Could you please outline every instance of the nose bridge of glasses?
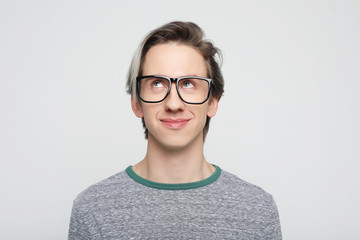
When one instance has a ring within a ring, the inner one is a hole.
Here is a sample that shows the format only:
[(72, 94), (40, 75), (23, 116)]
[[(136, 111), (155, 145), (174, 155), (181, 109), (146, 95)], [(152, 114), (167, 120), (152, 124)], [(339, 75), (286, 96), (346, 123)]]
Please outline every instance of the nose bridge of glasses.
[(174, 79), (171, 79), (171, 83), (170, 92), (172, 91), (176, 91), (177, 93), (176, 84), (176, 79), (174, 82)]
[(178, 79), (179, 78), (169, 78), (171, 83), (173, 84), (173, 83), (177, 84), (176, 83)]
[[(178, 78), (169, 78), (169, 79), (171, 83), (171, 85), (170, 90), (168, 95), (176, 94), (175, 95), (175, 97), (179, 98), (177, 99), (181, 101), (182, 101), (182, 100), (177, 89), (177, 84)], [(170, 96), (166, 97), (168, 98), (172, 97)]]

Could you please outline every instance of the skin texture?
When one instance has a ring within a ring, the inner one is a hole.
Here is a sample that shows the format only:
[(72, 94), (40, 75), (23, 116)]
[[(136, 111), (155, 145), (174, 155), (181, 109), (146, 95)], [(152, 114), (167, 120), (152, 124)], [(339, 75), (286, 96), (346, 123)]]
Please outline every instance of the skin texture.
[[(184, 103), (179, 97), (177, 93), (175, 83), (173, 83), (169, 96), (162, 103), (146, 103), (135, 100), (133, 95), (131, 101), (133, 111), (138, 118), (144, 117), (145, 123), (149, 132), (147, 153), (144, 159), (132, 168), (136, 173), (145, 178), (153, 181), (167, 183), (181, 183), (198, 181), (210, 176), (214, 170), (214, 167), (206, 161), (203, 152), (203, 130), (207, 116), (212, 117), (216, 114), (218, 103), (217, 99), (213, 98), (200, 105), (193, 105)], [(183, 76), (194, 76), (207, 77), (207, 72), (205, 60), (199, 51), (191, 47), (172, 42), (168, 43), (160, 44), (153, 47), (147, 52), (143, 67), (143, 75), (161, 75), (175, 78)]]

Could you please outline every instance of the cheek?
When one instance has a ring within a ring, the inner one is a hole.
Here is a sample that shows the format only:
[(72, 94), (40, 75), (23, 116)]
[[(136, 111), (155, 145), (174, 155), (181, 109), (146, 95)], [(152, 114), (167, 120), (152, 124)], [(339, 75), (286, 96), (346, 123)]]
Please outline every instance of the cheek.
[(144, 119), (147, 126), (154, 124), (152, 123), (157, 119), (158, 111), (159, 113), (158, 107), (154, 105), (155, 106), (149, 106), (143, 107)]
[(205, 125), (205, 124), (207, 118), (207, 114), (208, 108), (206, 107), (202, 107), (198, 109), (194, 109), (193, 113), (196, 117), (199, 122), (200, 123), (198, 124)]

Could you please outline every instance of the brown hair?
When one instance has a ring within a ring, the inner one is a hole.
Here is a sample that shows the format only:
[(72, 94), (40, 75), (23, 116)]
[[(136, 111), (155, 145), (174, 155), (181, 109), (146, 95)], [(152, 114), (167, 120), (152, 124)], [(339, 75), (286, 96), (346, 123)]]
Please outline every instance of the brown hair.
[[(146, 54), (150, 48), (158, 44), (170, 42), (175, 42), (190, 46), (200, 51), (206, 61), (207, 71), (207, 77), (213, 79), (210, 96), (220, 99), (224, 91), (224, 81), (220, 67), (222, 56), (220, 50), (213, 45), (210, 41), (204, 39), (205, 35), (202, 29), (194, 23), (190, 22), (186, 22), (174, 21), (166, 24), (150, 32), (139, 47), (131, 63), (128, 73), (126, 87), (127, 85), (127, 92), (133, 95), (135, 101), (136, 91), (136, 77), (142, 75), (142, 68)], [(203, 130), (204, 140), (209, 129), (210, 119), (208, 116)], [(145, 130), (145, 138), (147, 139), (148, 135), (148, 131), (146, 127), (144, 119), (142, 118), (143, 126)]]

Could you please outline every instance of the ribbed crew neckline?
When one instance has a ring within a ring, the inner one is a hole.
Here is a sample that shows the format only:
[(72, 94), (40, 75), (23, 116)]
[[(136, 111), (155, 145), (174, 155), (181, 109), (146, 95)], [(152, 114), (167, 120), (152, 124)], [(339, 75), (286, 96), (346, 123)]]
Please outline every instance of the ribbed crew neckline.
[(132, 165), (126, 168), (126, 172), (129, 176), (131, 178), (135, 181), (139, 183), (148, 187), (164, 190), (186, 190), (193, 189), (201, 187), (208, 185), (212, 183), (218, 179), (221, 173), (221, 168), (213, 164), (215, 168), (215, 170), (213, 174), (207, 178), (199, 181), (186, 183), (171, 184), (167, 183), (161, 183), (148, 180), (140, 176), (132, 169)]

